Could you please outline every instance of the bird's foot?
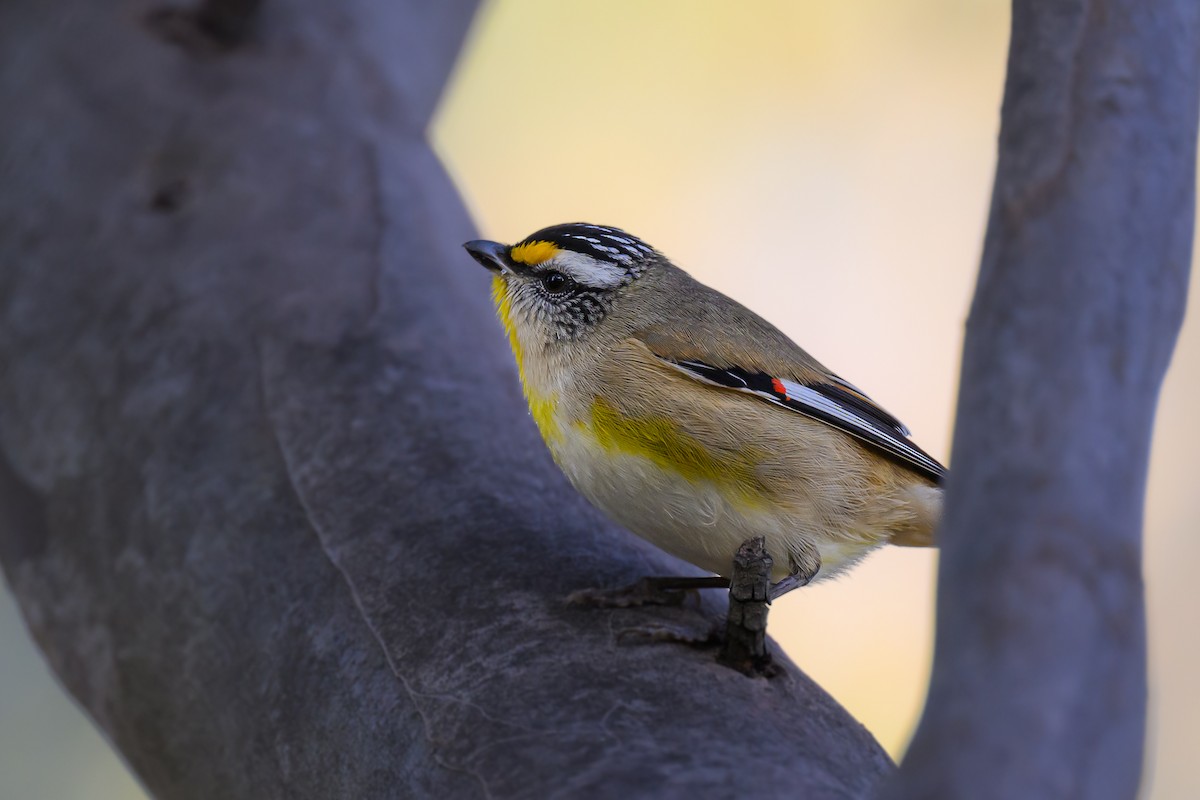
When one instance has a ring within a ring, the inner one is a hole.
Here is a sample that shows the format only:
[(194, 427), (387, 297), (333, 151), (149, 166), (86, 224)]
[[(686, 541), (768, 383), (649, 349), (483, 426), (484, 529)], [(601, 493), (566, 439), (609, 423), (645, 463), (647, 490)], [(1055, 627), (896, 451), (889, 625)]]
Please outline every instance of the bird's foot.
[(683, 644), (698, 648), (719, 646), (721, 639), (720, 629), (715, 626), (702, 634), (693, 629), (660, 624), (648, 624), (619, 630), (617, 634), (617, 642), (622, 643), (666, 643)]
[(738, 646), (738, 637), (729, 637), (721, 624), (715, 624), (702, 633), (693, 628), (663, 624), (647, 624), (621, 629), (616, 636), (617, 642), (621, 644), (680, 644), (698, 649), (718, 649), (716, 661), (749, 677), (773, 678), (782, 672), (781, 668), (773, 660), (772, 654), (765, 644), (755, 651), (750, 652)]
[[(652, 623), (623, 629), (617, 635), (618, 642), (669, 643), (718, 648), (717, 661), (750, 677), (773, 677), (782, 671), (773, 661), (766, 642), (766, 621), (772, 587), (769, 579), (773, 561), (765, 551), (763, 537), (745, 541), (734, 560), (729, 612), (724, 624), (705, 631), (659, 623)], [(617, 589), (585, 589), (574, 592), (565, 599), (568, 604), (604, 608), (629, 608), (648, 605), (679, 606), (700, 588), (731, 588), (729, 578), (713, 577), (649, 577)], [(806, 583), (809, 575), (800, 577)]]
[(770, 600), (770, 575), (774, 561), (766, 551), (763, 537), (757, 537), (743, 543), (735, 556), (732, 574), (729, 607), (717, 661), (750, 677), (775, 677), (781, 670), (773, 661), (766, 639), (767, 618)]
[(679, 606), (698, 589), (711, 588), (728, 588), (728, 579), (717, 577), (647, 577), (627, 586), (614, 589), (602, 589), (592, 588), (579, 590), (566, 597), (566, 604), (602, 608), (626, 608), (650, 605), (669, 606)]

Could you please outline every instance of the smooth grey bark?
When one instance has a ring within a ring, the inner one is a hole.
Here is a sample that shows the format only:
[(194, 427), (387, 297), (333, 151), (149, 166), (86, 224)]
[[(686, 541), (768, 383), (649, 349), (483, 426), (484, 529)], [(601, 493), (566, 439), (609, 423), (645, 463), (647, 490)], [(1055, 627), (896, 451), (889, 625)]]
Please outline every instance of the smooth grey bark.
[(772, 680), (750, 679), (715, 663), (712, 654), (677, 646), (618, 646), (615, 632), (650, 619), (706, 631), (721, 607), (603, 612), (565, 607), (570, 590), (681, 570), (680, 565), (603, 521), (573, 492), (553, 466), (528, 419), (482, 272), (459, 248), (475, 231), (423, 134), (474, 8), (470, 1), (296, 0), (266, 4), (252, 34), (207, 44), (182, 16), (136, 2), (8, 0), (0, 4), (0, 484), (0, 562), (32, 633), (53, 669), (158, 798), (505, 797), (859, 797), (869, 793), (891, 764), (868, 733), (790, 663)]
[(981, 271), (967, 330), (939, 572), (937, 644), (930, 695), (916, 736), (888, 798), (1132, 798), (1137, 792), (1142, 764), (1146, 691), (1144, 614), (1140, 543), (1149, 445), (1158, 393), (1182, 320), (1191, 260), (1200, 54), (1200, 5), (1191, 0), (1017, 0), (1015, 7), (995, 185)]

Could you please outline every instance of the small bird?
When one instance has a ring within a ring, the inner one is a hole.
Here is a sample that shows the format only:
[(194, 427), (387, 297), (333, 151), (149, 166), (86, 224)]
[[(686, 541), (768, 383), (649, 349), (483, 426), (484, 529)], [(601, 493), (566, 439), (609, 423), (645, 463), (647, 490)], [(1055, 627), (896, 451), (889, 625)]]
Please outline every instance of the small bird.
[[(726, 585), (737, 548), (748, 539), (762, 536), (773, 561), (771, 597), (844, 571), (880, 545), (931, 546), (940, 511), (945, 468), (910, 440), (907, 428), (853, 385), (836, 376), (768, 322), (729, 297), (698, 282), (643, 241), (615, 227), (574, 223), (547, 227), (511, 246), (481, 239), (465, 243), (467, 252), (494, 273), (492, 295), (515, 357), (530, 412), (556, 463), (578, 491), (615, 521), (664, 550), (724, 579), (698, 579), (697, 586)], [(692, 585), (682, 578), (670, 586)]]

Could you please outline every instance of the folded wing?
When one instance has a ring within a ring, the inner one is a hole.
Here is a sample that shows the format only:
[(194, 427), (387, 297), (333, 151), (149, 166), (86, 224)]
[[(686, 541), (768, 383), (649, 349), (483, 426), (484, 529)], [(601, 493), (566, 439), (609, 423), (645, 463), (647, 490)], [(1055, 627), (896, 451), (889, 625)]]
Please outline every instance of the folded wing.
[(834, 376), (809, 382), (802, 382), (778, 378), (763, 372), (735, 367), (719, 367), (694, 359), (675, 359), (655, 354), (662, 362), (701, 382), (731, 390), (747, 393), (830, 425), (858, 439), (887, 457), (938, 484), (944, 480), (946, 468), (909, 440), (909, 431), (903, 424), (852, 385)]

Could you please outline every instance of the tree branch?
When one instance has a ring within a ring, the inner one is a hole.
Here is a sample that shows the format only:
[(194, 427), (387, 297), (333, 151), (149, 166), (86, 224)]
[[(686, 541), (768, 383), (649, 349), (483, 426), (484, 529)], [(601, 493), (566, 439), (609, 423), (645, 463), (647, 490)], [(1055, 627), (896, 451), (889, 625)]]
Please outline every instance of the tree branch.
[(605, 522), (572, 491), (546, 454), (527, 416), (481, 274), (459, 249), (475, 232), (423, 132), (473, 10), (472, 2), (297, 0), (259, 24), (252, 56), (199, 60), (139, 28), (114, 2), (13, 0), (0, 4), (0, 109), (0, 221), (0, 560), (34, 637), (64, 684), (91, 714), (156, 798), (693, 796), (731, 788), (756, 797), (843, 798), (867, 794), (890, 764), (866, 731), (792, 665), (771, 682), (747, 679), (688, 647), (618, 647), (612, 631), (651, 616), (704, 628), (720, 617), (722, 607), (601, 612), (564, 606), (570, 590), (682, 569), (680, 565)]
[(1134, 798), (1142, 764), (1145, 703), (1145, 630), (1140, 558), (1142, 511), (1150, 436), (1158, 392), (1181, 323), (1191, 253), (1200, 50), (1200, 7), (1190, 0), (1016, 0), (991, 215), (977, 290), (967, 329), (951, 477), (942, 529), (936, 654), (928, 705), (898, 781), (886, 796), (921, 798)]

